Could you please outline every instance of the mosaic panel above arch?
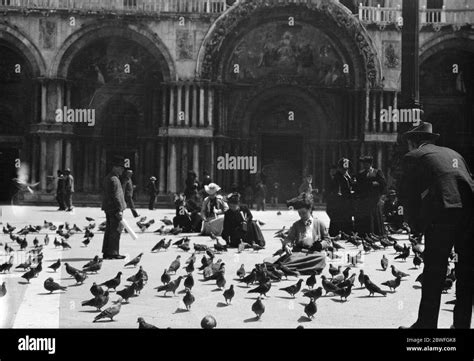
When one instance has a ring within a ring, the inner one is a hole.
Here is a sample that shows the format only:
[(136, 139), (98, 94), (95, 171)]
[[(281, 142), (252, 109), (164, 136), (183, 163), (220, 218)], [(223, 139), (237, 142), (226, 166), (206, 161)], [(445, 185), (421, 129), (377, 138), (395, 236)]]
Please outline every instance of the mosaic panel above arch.
[(350, 78), (348, 74), (344, 72), (344, 64), (348, 63), (341, 52), (324, 32), (308, 24), (303, 24), (295, 26), (289, 26), (287, 22), (280, 22), (267, 23), (253, 29), (242, 37), (237, 43), (227, 64), (226, 75), (226, 81), (234, 82), (250, 82), (257, 81), (262, 78), (273, 78), (277, 77), (300, 78), (305, 81), (309, 81), (314, 85), (329, 87), (336, 86), (349, 86)]

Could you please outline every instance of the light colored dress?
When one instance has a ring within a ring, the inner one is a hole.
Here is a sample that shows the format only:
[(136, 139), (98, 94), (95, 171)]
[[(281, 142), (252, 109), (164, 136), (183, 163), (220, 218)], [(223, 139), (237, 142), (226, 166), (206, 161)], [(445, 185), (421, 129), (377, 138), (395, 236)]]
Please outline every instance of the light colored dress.
[[(203, 219), (201, 234), (206, 235), (211, 235), (211, 233), (216, 236), (220, 236), (222, 234), (224, 222), (224, 214), (229, 208), (227, 204), (224, 200), (222, 196), (217, 195), (213, 201), (210, 197), (206, 197), (202, 204), (201, 215)], [(217, 211), (221, 211), (221, 214), (216, 214)]]

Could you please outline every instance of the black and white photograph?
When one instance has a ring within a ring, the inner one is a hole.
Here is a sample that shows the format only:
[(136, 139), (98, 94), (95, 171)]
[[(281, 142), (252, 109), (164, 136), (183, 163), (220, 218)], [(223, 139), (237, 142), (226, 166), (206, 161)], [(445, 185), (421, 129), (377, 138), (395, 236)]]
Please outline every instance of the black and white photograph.
[[(334, 337), (378, 343), (382, 351), (403, 357), (457, 359), (461, 350), (473, 360), (474, 225), (474, 0), (0, 0), (0, 340), (0, 360), (70, 357), (74, 332), (89, 330), (80, 337), (86, 342), (110, 332), (127, 332), (128, 342), (145, 336), (131, 329), (163, 329), (147, 332), (163, 335), (172, 330), (211, 329), (236, 330), (282, 330), (297, 337), (308, 332), (308, 339), (330, 337), (332, 348), (341, 347)], [(384, 343), (393, 336), (393, 350)], [(228, 334), (220, 343), (231, 342)]]

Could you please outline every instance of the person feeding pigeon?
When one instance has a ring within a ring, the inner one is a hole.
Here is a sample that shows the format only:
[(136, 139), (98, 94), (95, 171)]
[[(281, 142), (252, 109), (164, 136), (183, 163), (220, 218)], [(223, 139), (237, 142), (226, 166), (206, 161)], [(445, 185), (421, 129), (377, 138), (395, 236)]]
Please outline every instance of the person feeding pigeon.
[(446, 271), (449, 258), (454, 245), (456, 256), (456, 304), (454, 310), (454, 328), (470, 328), (472, 315), (473, 287), (472, 276), (474, 257), (473, 231), (474, 182), (464, 158), (454, 150), (433, 144), (440, 135), (432, 132), (432, 124), (425, 122), (405, 133), (409, 151), (403, 159), (403, 174), (400, 191), (404, 212), (411, 229), (415, 232), (424, 233), (425, 241), (422, 292), (417, 321), (410, 328), (437, 328), (441, 297), (446, 277)]
[(210, 183), (209, 185), (205, 185), (204, 188), (208, 196), (204, 200), (202, 204), (201, 210), (201, 214), (203, 221), (201, 233), (203, 235), (211, 235), (220, 236), (222, 232), (223, 228), (224, 219), (223, 215), (229, 208), (227, 204), (224, 200), (222, 196), (217, 194), (221, 188), (215, 183)]
[(229, 246), (237, 248), (241, 240), (251, 245), (255, 243), (261, 246), (265, 246), (265, 241), (262, 233), (258, 225), (253, 220), (253, 216), (250, 210), (245, 206), (240, 205), (241, 198), (240, 194), (235, 192), (231, 194), (227, 197), (229, 208), (224, 215), (224, 222), (222, 234), (222, 238), (226, 241)]
[(119, 254), (119, 245), (122, 228), (121, 222), (123, 215), (123, 211), (127, 208), (121, 183), (119, 178), (122, 174), (124, 170), (124, 159), (120, 157), (114, 157), (111, 171), (105, 178), (103, 184), (103, 192), (102, 209), (106, 215), (106, 226), (104, 234), (102, 251), (104, 259), (122, 259), (126, 257)]
[(264, 262), (268, 263), (281, 264), (292, 270), (304, 275), (310, 275), (315, 272), (320, 274), (326, 266), (326, 254), (325, 249), (330, 246), (329, 236), (325, 225), (319, 220), (313, 217), (311, 213), (313, 205), (313, 199), (311, 194), (303, 193), (297, 197), (287, 201), (287, 206), (292, 207), (298, 212), (300, 219), (292, 225), (286, 238), (283, 242), (283, 248), (284, 252), (282, 256), (276, 256), (276, 258), (265, 259)]

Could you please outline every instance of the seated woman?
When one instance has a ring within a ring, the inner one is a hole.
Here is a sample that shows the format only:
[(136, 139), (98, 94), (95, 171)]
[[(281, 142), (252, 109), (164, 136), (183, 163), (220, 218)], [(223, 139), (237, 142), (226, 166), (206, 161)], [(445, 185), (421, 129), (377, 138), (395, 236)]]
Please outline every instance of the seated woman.
[(192, 199), (186, 199), (185, 194), (178, 194), (175, 199), (176, 215), (173, 219), (173, 223), (174, 227), (179, 227), (183, 229), (183, 232), (200, 232), (202, 224), (202, 220), (200, 214), (200, 209)]
[(256, 243), (261, 246), (265, 246), (263, 235), (259, 227), (253, 219), (253, 216), (249, 209), (245, 206), (241, 206), (240, 203), (241, 197), (239, 193), (232, 193), (227, 198), (229, 208), (224, 215), (224, 222), (222, 234), (222, 238), (226, 241), (229, 247), (238, 247), (240, 240), (250, 244)]
[(326, 227), (320, 220), (312, 217), (311, 211), (313, 204), (312, 195), (303, 193), (299, 196), (287, 202), (287, 206), (292, 207), (298, 211), (300, 219), (293, 224), (290, 229), (287, 237), (283, 243), (284, 255), (264, 260), (266, 263), (282, 264), (292, 270), (297, 271), (303, 275), (308, 275), (314, 272), (320, 274), (326, 266), (326, 254), (325, 250), (331, 245)]
[(209, 195), (204, 200), (202, 204), (201, 212), (201, 216), (203, 220), (201, 235), (211, 235), (220, 236), (223, 229), (224, 217), (223, 215), (229, 208), (227, 204), (224, 200), (222, 196), (216, 193), (221, 189), (218, 185), (214, 183), (209, 184), (204, 186), (205, 192)]

